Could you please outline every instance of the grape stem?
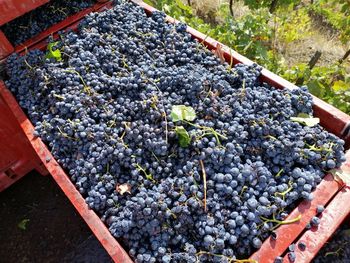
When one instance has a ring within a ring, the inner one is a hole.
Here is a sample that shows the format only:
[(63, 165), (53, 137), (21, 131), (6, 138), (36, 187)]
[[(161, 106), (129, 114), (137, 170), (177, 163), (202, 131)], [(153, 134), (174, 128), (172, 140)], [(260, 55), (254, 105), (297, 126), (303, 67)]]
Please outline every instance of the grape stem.
[(86, 83), (79, 72), (74, 69), (68, 69), (63, 71), (65, 72), (77, 74), (81, 81), (84, 87), (84, 92), (86, 92), (90, 97), (91, 93), (91, 89), (90, 88)]
[(270, 229), (271, 231), (277, 228), (278, 226), (283, 225), (294, 223), (300, 221), (300, 219), (303, 217), (301, 216), (303, 215), (299, 214), (300, 215), (295, 218), (289, 220), (285, 220), (283, 221), (275, 219), (275, 218), (274, 214), (272, 219), (269, 219), (262, 216), (260, 218), (266, 223), (272, 222), (273, 223), (277, 223), (277, 225), (276, 225)]
[(199, 138), (203, 137), (207, 135), (213, 135), (216, 139), (216, 140), (220, 146), (221, 144), (219, 137), (220, 137), (225, 140), (227, 140), (227, 137), (219, 133), (214, 129), (212, 127), (208, 127), (195, 124), (190, 122), (186, 120), (182, 120), (186, 123), (196, 128), (200, 129), (204, 132), (208, 132), (200, 136), (199, 137)]
[(196, 255), (197, 257), (201, 255), (207, 255), (216, 257), (225, 258), (227, 259), (229, 263), (257, 263), (259, 262), (253, 259), (237, 259), (232, 257), (224, 256), (226, 255), (212, 253), (205, 251), (199, 251)]
[(276, 177), (282, 176), (281, 175), (284, 171), (284, 170), (282, 167), (276, 175)]
[(153, 182), (154, 183), (156, 182), (153, 177), (151, 173), (147, 173), (144, 168), (137, 163), (136, 162), (136, 167), (138, 170), (143, 172), (146, 178), (147, 179)]
[(53, 94), (53, 96), (59, 99), (64, 100), (65, 98), (63, 96), (55, 94)]
[(62, 131), (60, 127), (57, 127), (59, 131), (59, 132), (63, 137), (74, 140), (78, 140), (77, 139), (70, 136), (66, 133)]
[(24, 57), (24, 61), (27, 66), (30, 70), (33, 70), (33, 67), (29, 64), (25, 58)]
[(204, 209), (206, 213), (207, 211), (207, 190), (206, 177), (206, 173), (203, 161), (201, 160), (199, 160), (201, 167), (203, 177), (203, 181), (204, 195)]

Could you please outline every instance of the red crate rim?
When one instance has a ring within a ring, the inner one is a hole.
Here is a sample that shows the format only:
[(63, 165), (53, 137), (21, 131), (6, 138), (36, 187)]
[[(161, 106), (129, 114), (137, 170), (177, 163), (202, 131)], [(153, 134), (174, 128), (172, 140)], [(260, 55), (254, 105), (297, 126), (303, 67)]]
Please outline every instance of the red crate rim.
[[(112, 236), (106, 227), (95, 213), (89, 209), (84, 199), (77, 190), (67, 175), (53, 157), (41, 139), (33, 136), (33, 126), (20, 107), (13, 96), (2, 82), (0, 82), (0, 94), (5, 100), (15, 115), (30, 142), (44, 164), (55, 180), (73, 204), (84, 219), (115, 262), (132, 262), (130, 258), (117, 241)], [(304, 230), (306, 224), (316, 213), (316, 209), (309, 209), (321, 204), (325, 204), (329, 203), (334, 205), (333, 199), (339, 201), (338, 195), (341, 188), (338, 183), (334, 181), (331, 175), (327, 175), (317, 187), (314, 193), (322, 193), (321, 199), (315, 198), (311, 203), (304, 201), (288, 216), (289, 219), (301, 213), (303, 214), (302, 219), (296, 223), (288, 225), (281, 226), (277, 229), (277, 233), (284, 233), (288, 232), (287, 240), (278, 241), (271, 245), (269, 238), (264, 241), (262, 248), (252, 255), (252, 259), (259, 259), (259, 263), (269, 262), (273, 262), (275, 256), (283, 255), (288, 247)], [(348, 138), (347, 134), (342, 133), (347, 129), (350, 118), (349, 116), (319, 99), (314, 97), (316, 109), (314, 108), (316, 114), (318, 112), (321, 119), (321, 125), (323, 119), (331, 120), (331, 130), (335, 130), (338, 135)], [(220, 45), (224, 53), (225, 59), (231, 60), (231, 56), (235, 63), (242, 63), (249, 64), (254, 63), (238, 53), (197, 31), (192, 28), (188, 27), (187, 31), (195, 38), (200, 40), (211, 49), (215, 49)], [(296, 88), (296, 86), (263, 68), (263, 75), (262, 79), (266, 82), (280, 88)], [(131, 1), (144, 8), (147, 14), (157, 10), (141, 1), (133, 0)], [(43, 47), (47, 44), (42, 41), (33, 43), (32, 48)], [(70, 28), (76, 28), (78, 22), (68, 23)], [(167, 20), (172, 23), (176, 23), (179, 21), (167, 16)], [(346, 166), (350, 166), (350, 157), (347, 156)], [(112, 4), (108, 3), (102, 7), (110, 8)], [(312, 258), (307, 258), (304, 262), (308, 262)], [(101, 11), (101, 9), (92, 11)]]

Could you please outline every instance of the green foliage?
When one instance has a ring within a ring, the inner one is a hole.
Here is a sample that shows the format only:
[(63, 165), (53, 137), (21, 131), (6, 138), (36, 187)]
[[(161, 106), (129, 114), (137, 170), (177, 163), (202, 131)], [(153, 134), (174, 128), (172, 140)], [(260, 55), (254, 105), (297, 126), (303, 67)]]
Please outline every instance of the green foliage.
[(294, 0), (251, 0), (244, 0), (244, 4), (248, 6), (251, 10), (252, 9), (269, 8), (271, 12), (273, 9), (282, 8), (291, 5), (296, 5), (300, 3), (300, 1)]
[(19, 222), (17, 226), (22, 230), (26, 230), (27, 224), (30, 220), (31, 219), (23, 219), (23, 220)]
[(191, 139), (189, 134), (183, 126), (176, 126), (175, 131), (178, 137), (179, 141), (179, 145), (182, 147), (188, 147), (191, 141)]
[(310, 35), (311, 35), (310, 29), (311, 27), (311, 20), (306, 9), (299, 9), (294, 12), (290, 5), (284, 12), (279, 12), (278, 17), (276, 17), (276, 21), (278, 24), (277, 33), (277, 37), (283, 42), (288, 44), (298, 40), (300, 40)]
[(304, 83), (312, 94), (324, 100), (338, 108), (346, 113), (350, 113), (350, 77), (345, 70), (345, 66), (338, 63), (328, 66), (324, 66), (314, 67), (311, 71), (306, 64), (299, 64), (294, 66), (290, 69), (285, 71), (282, 76), (292, 82), (296, 82), (298, 78), (299, 79), (304, 79)]
[(189, 106), (181, 105), (174, 105), (172, 108), (171, 115), (172, 121), (175, 122), (186, 120), (187, 121), (192, 121), (196, 118), (196, 114), (193, 108)]
[(231, 34), (226, 36), (223, 40), (221, 36), (221, 38), (223, 43), (227, 44), (237, 51), (246, 55), (251, 59), (256, 61), (261, 64), (266, 64), (269, 58), (268, 55), (268, 50), (270, 49), (269, 42), (271, 38), (272, 34), (272, 30), (268, 23), (270, 19), (270, 15), (267, 11), (263, 10), (259, 10), (248, 14), (238, 19), (234, 20), (232, 18), (228, 17), (225, 22), (221, 27), (221, 32), (230, 32)]
[[(312, 94), (325, 100), (336, 107), (345, 112), (350, 113), (350, 77), (346, 70), (345, 66), (336, 62), (327, 66), (317, 66), (310, 70), (306, 63), (297, 64), (288, 69), (285, 64), (282, 52), (277, 47), (276, 42), (283, 45), (289, 45), (311, 34), (311, 23), (309, 15), (309, 10), (318, 13), (325, 17), (340, 33), (340, 38), (345, 44), (350, 38), (350, 5), (348, 0), (315, 0), (313, 5), (302, 5), (300, 0), (266, 0), (262, 1), (254, 0), (244, 0), (244, 2), (251, 10), (245, 15), (233, 18), (230, 14), (228, 3), (223, 3), (218, 9), (216, 16), (220, 18), (217, 22), (207, 22), (198, 17), (185, 0), (144, 0), (148, 3), (165, 12), (169, 15), (181, 21), (226, 45), (277, 74), (281, 75), (288, 80), (294, 83), (298, 82), (306, 85)], [(274, 1), (275, 3), (273, 15), (271, 8)]]
[(48, 51), (45, 57), (51, 59), (49, 58), (53, 58), (57, 61), (61, 61), (62, 59), (61, 51), (59, 49), (53, 50), (53, 48), (60, 42), (51, 42), (53, 43), (49, 43), (47, 47)]
[(339, 31), (339, 38), (344, 44), (349, 43), (350, 37), (350, 2), (347, 0), (319, 0), (314, 2), (314, 4), (310, 6), (310, 10), (316, 13), (325, 18), (330, 25), (334, 28)]

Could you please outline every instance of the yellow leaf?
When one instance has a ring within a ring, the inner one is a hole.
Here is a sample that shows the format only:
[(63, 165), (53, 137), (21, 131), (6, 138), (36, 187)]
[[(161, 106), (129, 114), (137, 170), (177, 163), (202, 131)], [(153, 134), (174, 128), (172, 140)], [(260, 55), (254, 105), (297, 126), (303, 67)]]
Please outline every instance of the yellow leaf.
[(335, 91), (341, 91), (350, 89), (350, 85), (346, 84), (344, 81), (340, 80), (339, 80), (335, 82), (334, 83), (332, 89)]

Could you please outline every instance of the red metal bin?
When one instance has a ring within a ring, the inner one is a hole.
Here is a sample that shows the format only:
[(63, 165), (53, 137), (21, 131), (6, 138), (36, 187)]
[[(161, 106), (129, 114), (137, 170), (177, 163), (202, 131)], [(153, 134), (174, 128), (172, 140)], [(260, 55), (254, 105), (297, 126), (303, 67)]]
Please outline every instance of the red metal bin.
[(32, 170), (35, 169), (40, 173), (44, 175), (48, 173), (45, 167), (43, 166), (41, 161), (25, 136), (23, 129), (19, 126), (18, 121), (2, 98), (0, 98), (0, 192), (2, 191), (18, 180)]
[(14, 19), (50, 1), (48, 0), (0, 0), (0, 26), (1, 26)]
[[(275, 231), (279, 237), (275, 242), (269, 238), (263, 242), (263, 246), (250, 257), (262, 263), (267, 262), (273, 262), (276, 256), (284, 256), (287, 263), (286, 252), (289, 245), (303, 239), (309, 247), (303, 252), (296, 248), (297, 262), (310, 262), (317, 252), (343, 220), (350, 213), (350, 189), (334, 181), (332, 175), (327, 175), (317, 187), (314, 193), (315, 199), (311, 202), (303, 201), (287, 218), (291, 219), (301, 214), (301, 220), (295, 223), (281, 226)], [(33, 136), (33, 126), (25, 115), (12, 95), (1, 81), (0, 84), (0, 95), (10, 110), (9, 114), (13, 115), (26, 137), (44, 165), (90, 227), (115, 262), (131, 262), (129, 256), (112, 236), (106, 227), (94, 212), (88, 208), (83, 198), (74, 186), (67, 175), (55, 160), (41, 139)], [(328, 131), (332, 132), (346, 140), (348, 148), (350, 140), (348, 134), (350, 120), (349, 116), (319, 99), (314, 97), (314, 114), (321, 119), (321, 123)], [(188, 32), (213, 51), (218, 48), (228, 62), (249, 64), (254, 63), (243, 56), (199, 32), (189, 27)], [(78, 19), (68, 19), (45, 31), (40, 37), (27, 41), (26, 45), (31, 48), (45, 48), (46, 44), (44, 40), (48, 35), (65, 27), (76, 28)], [(293, 89), (298, 87), (265, 69), (262, 72), (262, 80), (277, 87)], [(319, 229), (311, 231), (305, 231), (305, 226), (316, 213), (316, 206), (321, 204), (326, 207)], [(135, 3), (143, 7), (148, 14), (156, 9), (140, 1), (134, 0)], [(97, 8), (91, 8), (88, 12), (101, 10), (111, 7), (111, 3), (106, 3)], [(350, 168), (350, 154), (347, 154), (347, 160), (343, 167), (345, 170)], [(169, 23), (178, 23), (174, 18), (167, 17)], [(23, 47), (18, 47), (17, 51), (23, 51)], [(336, 207), (342, 207), (341, 211)]]
[[(26, 13), (48, 2), (50, 0), (0, 0), (0, 26), (1, 26), (14, 19), (21, 16)], [(0, 61), (14, 51), (13, 47), (1, 30), (0, 31)]]
[[(2, 191), (18, 180), (30, 171), (35, 169), (44, 175), (48, 173), (35, 153), (25, 137), (23, 135), (23, 131), (18, 124), (13, 116), (11, 116), (10, 111), (3, 101), (4, 100), (0, 100), (0, 192)], [(76, 24), (87, 14), (100, 9), (107, 4), (105, 0), (97, 0), (97, 3), (91, 7), (77, 13), (49, 28), (38, 35), (14, 48), (0, 29), (0, 61), (15, 51), (18, 52), (23, 52), (29, 48), (36, 48), (35, 43), (40, 43), (42, 48), (46, 46), (45, 39), (50, 35), (64, 28), (66, 28), (72, 24)], [(0, 11), (5, 8), (0, 0)], [(10, 6), (14, 8), (16, 5)]]

